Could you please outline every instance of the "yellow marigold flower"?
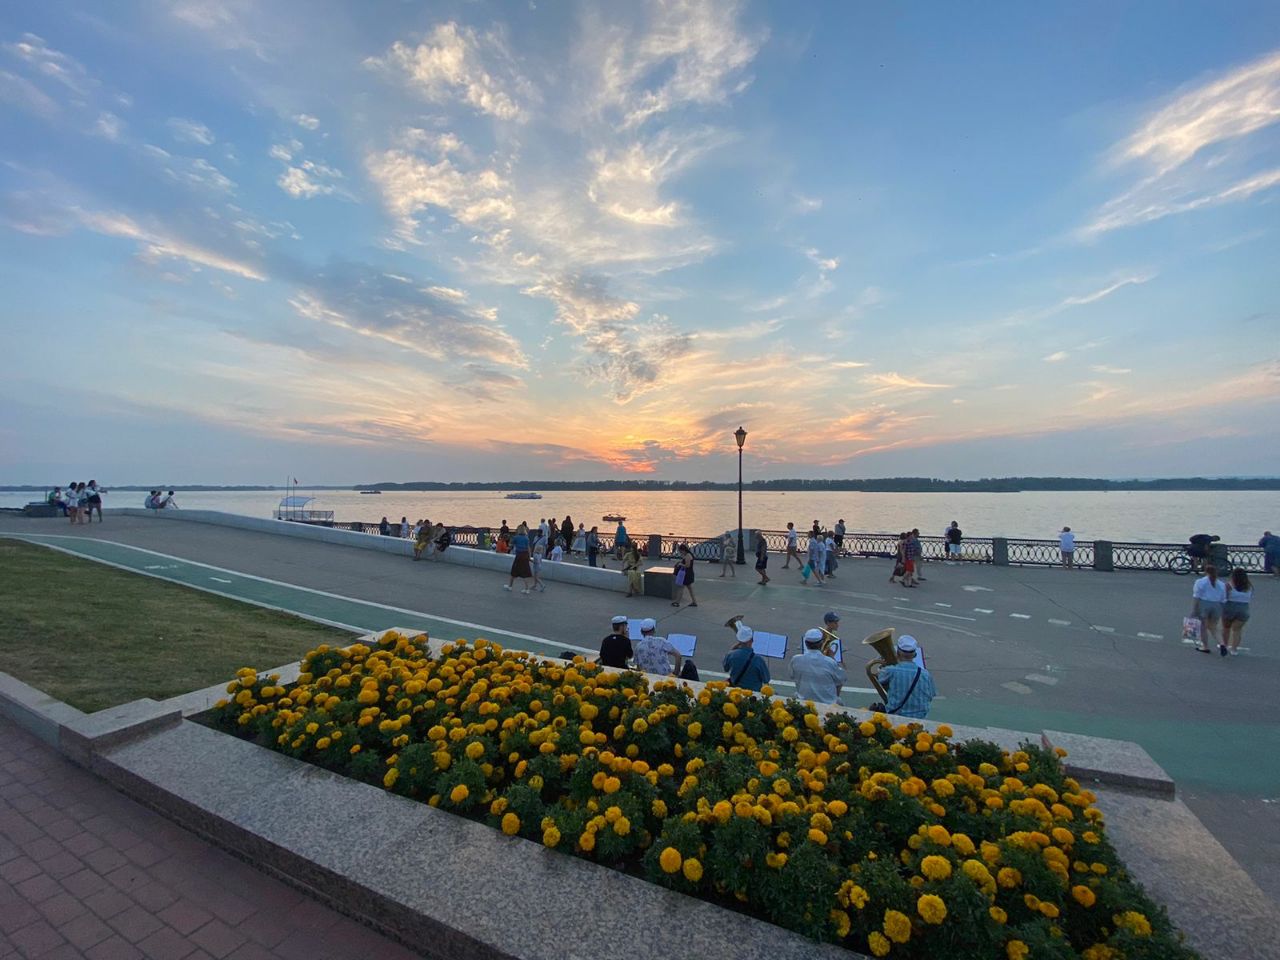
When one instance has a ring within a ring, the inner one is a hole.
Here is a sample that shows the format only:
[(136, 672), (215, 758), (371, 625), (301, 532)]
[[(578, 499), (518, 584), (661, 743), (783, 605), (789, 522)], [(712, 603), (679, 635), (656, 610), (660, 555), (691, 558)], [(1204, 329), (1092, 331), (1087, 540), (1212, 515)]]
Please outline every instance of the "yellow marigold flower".
[(781, 869), (787, 862), (789, 858), (787, 854), (779, 852), (771, 852), (766, 854), (766, 863), (768, 867), (775, 869)]
[(668, 813), (668, 809), (666, 803), (660, 799), (654, 799), (651, 804), (651, 811), (654, 816), (661, 819), (667, 817)]
[(989, 865), (993, 865), (999, 861), (1001, 855), (998, 845), (987, 841), (982, 841), (980, 849), (982, 857)]
[(998, 924), (1004, 924), (1007, 920), (1007, 912), (998, 906), (993, 906), (988, 909), (989, 916)]
[(1113, 916), (1113, 922), (1129, 930), (1137, 936), (1150, 936), (1152, 932), (1151, 926), (1145, 915), (1139, 912), (1130, 910), (1118, 915)]
[(1105, 864), (1095, 862), (1090, 865), (1090, 870), (1094, 873), (1100, 876), (1104, 876), (1108, 873), (1108, 869)]
[(606, 794), (612, 794), (618, 792), (621, 787), (621, 782), (619, 778), (615, 777), (608, 777), (604, 780), (603, 789)]
[(890, 951), (891, 947), (889, 942), (879, 931), (872, 931), (868, 936), (868, 947), (874, 957), (885, 957)]
[(693, 739), (699, 738), (702, 732), (702, 724), (696, 721), (689, 724), (686, 729), (689, 737)]
[(613, 822), (613, 829), (614, 833), (620, 836), (625, 836), (629, 834), (631, 829), (631, 824), (628, 818), (624, 816), (620, 816)]
[(935, 824), (928, 827), (927, 834), (930, 840), (942, 846), (949, 846), (951, 843), (951, 837), (949, 831), (942, 825)]
[(553, 848), (557, 846), (561, 839), (561, 834), (559, 829), (553, 825), (544, 830), (543, 835), (543, 844), (549, 848)]
[(952, 846), (960, 855), (968, 857), (974, 855), (976, 848), (972, 841), (967, 835), (960, 833), (956, 833), (952, 835)]
[(521, 822), (519, 818), (514, 812), (508, 812), (502, 817), (501, 824), (501, 828), (503, 833), (510, 836), (519, 833)]
[(386, 773), (383, 779), (384, 787), (390, 789), (393, 787), (399, 776), (399, 772), (398, 768), (392, 767)]
[(889, 909), (885, 911), (883, 926), (884, 933), (891, 941), (901, 944), (905, 943), (909, 940), (911, 932), (911, 921), (906, 915), (896, 910)]
[(826, 803), (826, 809), (829, 814), (839, 817), (845, 815), (848, 810), (848, 804), (841, 800), (834, 800)]
[(600, 713), (598, 707), (593, 704), (587, 703), (582, 703), (579, 708), (579, 714), (582, 719), (587, 720), (592, 720)]
[(579, 838), (578, 842), (581, 849), (585, 852), (590, 852), (594, 849), (595, 843), (595, 834), (590, 831), (585, 831)]
[(469, 788), (464, 784), (457, 784), (451, 791), (449, 796), (452, 803), (456, 805), (465, 801), (469, 795)]
[(784, 741), (791, 743), (795, 742), (800, 735), (794, 726), (789, 725), (783, 728), (782, 734)]
[(877, 729), (873, 723), (866, 721), (862, 721), (858, 727), (859, 733), (864, 737), (873, 737)]
[(848, 935), (851, 928), (851, 923), (849, 915), (842, 910), (832, 909), (829, 913), (829, 917), (835, 926), (838, 937), (843, 938)]
[(931, 855), (923, 858), (920, 865), (921, 873), (932, 880), (939, 881), (944, 880), (951, 876), (952, 866), (950, 862), (941, 856)]
[(700, 861), (696, 858), (688, 858), (683, 863), (682, 869), (684, 877), (691, 883), (696, 883), (700, 881), (703, 875), (703, 869)]
[(484, 755), (485, 750), (484, 744), (478, 741), (474, 741), (465, 748), (465, 754), (468, 758), (474, 760)]
[(927, 923), (936, 925), (941, 924), (947, 915), (946, 905), (942, 898), (933, 894), (925, 894), (917, 899), (917, 911), (921, 917)]
[(508, 805), (508, 800), (504, 797), (499, 797), (490, 803), (490, 814), (494, 816), (499, 816), (505, 811)]
[(661, 853), (659, 857), (659, 864), (662, 870), (668, 874), (673, 874), (681, 870), (682, 858), (678, 850), (673, 847), (668, 846)]
[(827, 834), (816, 828), (810, 828), (807, 835), (809, 840), (821, 846), (825, 845), (828, 841)]
[(1082, 906), (1087, 908), (1093, 906), (1096, 901), (1096, 895), (1089, 887), (1082, 885), (1076, 885), (1071, 888), (1071, 894), (1074, 900)]
[(762, 776), (771, 778), (778, 772), (779, 768), (777, 764), (771, 761), (764, 760), (758, 764), (758, 769)]
[(316, 745), (317, 749), (323, 750), (328, 748), (331, 744), (331, 739), (328, 737), (322, 737), (317, 740)]
[(1005, 867), (999, 870), (996, 878), (999, 885), (1007, 889), (1011, 889), (1019, 885), (1022, 879), (1020, 871), (1015, 868)]
[(1009, 941), (1006, 945), (1006, 952), (1007, 960), (1024, 960), (1029, 955), (1030, 951), (1025, 942), (1016, 939)]

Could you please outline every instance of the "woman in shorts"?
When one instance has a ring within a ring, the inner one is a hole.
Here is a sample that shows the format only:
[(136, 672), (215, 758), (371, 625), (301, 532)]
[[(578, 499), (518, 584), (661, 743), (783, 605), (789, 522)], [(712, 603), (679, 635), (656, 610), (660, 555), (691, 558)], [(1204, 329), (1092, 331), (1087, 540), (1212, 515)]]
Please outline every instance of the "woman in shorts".
[(1237, 655), (1242, 633), (1250, 615), (1250, 604), (1253, 592), (1252, 585), (1245, 570), (1236, 568), (1232, 573), (1227, 586), (1226, 600), (1223, 606), (1222, 622), (1223, 640), (1219, 650), (1221, 656)]
[(79, 522), (80, 508), (80, 500), (77, 483), (71, 482), (67, 487), (64, 493), (64, 502), (66, 507), (67, 515), (70, 524), (75, 524)]
[[(1193, 604), (1192, 615), (1201, 621), (1201, 642), (1197, 648), (1199, 652), (1210, 653), (1209, 636), (1220, 636), (1223, 611), (1227, 593), (1226, 583), (1218, 578), (1216, 567), (1210, 563), (1205, 569), (1205, 575), (1197, 580), (1193, 587)], [(1227, 656), (1225, 645), (1219, 640), (1219, 651), (1222, 656)]]
[(87, 498), (86, 510), (87, 522), (92, 522), (94, 512), (97, 511), (99, 523), (102, 523), (102, 494), (105, 492), (96, 484), (96, 480), (91, 480), (86, 490)]
[(720, 540), (720, 553), (721, 571), (720, 578), (724, 578), (727, 574), (736, 579), (736, 572), (732, 555), (733, 549), (733, 538), (729, 533), (725, 533)]

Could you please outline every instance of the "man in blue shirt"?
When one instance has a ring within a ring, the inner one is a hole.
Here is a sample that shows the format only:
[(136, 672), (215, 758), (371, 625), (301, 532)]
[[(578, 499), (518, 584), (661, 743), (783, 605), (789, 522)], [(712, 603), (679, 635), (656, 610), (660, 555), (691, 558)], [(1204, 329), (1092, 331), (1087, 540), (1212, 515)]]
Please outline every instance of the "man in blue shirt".
[(932, 700), (936, 695), (936, 688), (929, 672), (917, 658), (920, 652), (919, 644), (914, 637), (904, 635), (898, 638), (896, 645), (897, 663), (883, 668), (878, 672), (878, 678), (888, 695), (886, 706), (888, 713), (915, 719), (923, 719), (927, 716)]
[(723, 663), (723, 668), (729, 679), (730, 686), (759, 692), (763, 685), (770, 682), (770, 673), (765, 659), (753, 651), (754, 632), (751, 627), (739, 622), (736, 629), (737, 642), (725, 657)]

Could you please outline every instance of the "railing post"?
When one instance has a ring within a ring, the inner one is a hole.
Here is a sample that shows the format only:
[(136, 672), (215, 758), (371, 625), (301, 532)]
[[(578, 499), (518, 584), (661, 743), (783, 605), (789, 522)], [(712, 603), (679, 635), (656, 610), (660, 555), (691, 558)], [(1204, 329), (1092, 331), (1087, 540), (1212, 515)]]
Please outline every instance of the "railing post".
[(1008, 542), (1007, 538), (1001, 537), (992, 537), (992, 561), (994, 565), (1003, 566), (1009, 566), (1009, 561)]
[(1103, 540), (1094, 540), (1094, 560), (1093, 567), (1094, 571), (1114, 572), (1113, 551), (1113, 545), (1111, 541)]
[(662, 558), (662, 539), (661, 535), (649, 534), (647, 544), (647, 556), (650, 560)]
[(1230, 566), (1229, 557), (1229, 549), (1227, 544), (1218, 542), (1220, 543), (1212, 543), (1209, 548), (1209, 557), (1211, 561), (1219, 571), (1224, 571)]

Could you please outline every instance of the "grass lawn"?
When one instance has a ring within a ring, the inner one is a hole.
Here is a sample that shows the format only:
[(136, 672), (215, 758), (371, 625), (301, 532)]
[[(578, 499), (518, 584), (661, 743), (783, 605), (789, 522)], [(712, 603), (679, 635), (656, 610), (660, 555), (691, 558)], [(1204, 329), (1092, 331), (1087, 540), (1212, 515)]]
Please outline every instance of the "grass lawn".
[(25, 543), (0, 538), (0, 669), (86, 712), (145, 697), (162, 699), (230, 679), (239, 666), (287, 664), (322, 642), (349, 643), (353, 634), (287, 615), (134, 574)]

